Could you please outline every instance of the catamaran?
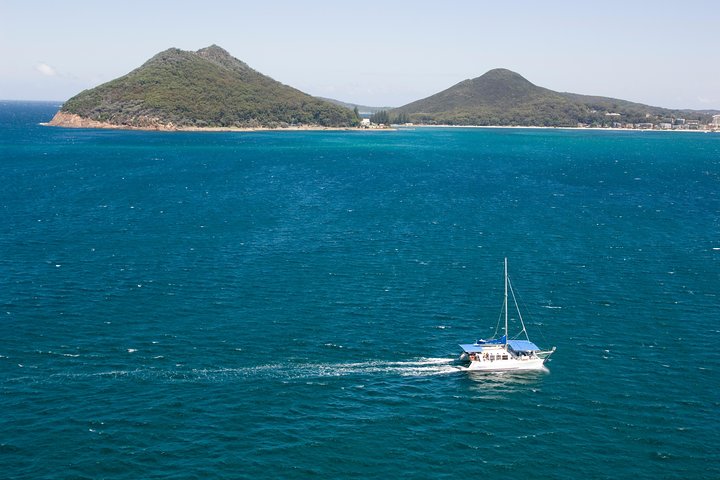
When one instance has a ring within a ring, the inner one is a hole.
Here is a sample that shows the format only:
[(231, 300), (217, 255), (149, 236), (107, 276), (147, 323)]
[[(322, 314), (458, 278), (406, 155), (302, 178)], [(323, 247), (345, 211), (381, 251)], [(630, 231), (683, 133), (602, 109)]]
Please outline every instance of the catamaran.
[[(461, 360), (469, 363), (466, 369), (480, 371), (511, 371), (544, 370), (544, 364), (556, 348), (543, 351), (534, 343), (530, 341), (522, 316), (520, 312), (513, 288), (508, 275), (507, 258), (505, 258), (504, 265), (505, 288), (503, 309), (504, 315), (504, 335), (498, 338), (480, 339), (471, 344), (461, 344), (462, 351)], [(514, 339), (508, 339), (508, 291), (512, 296), (522, 329)], [(524, 332), (524, 339), (520, 338)]]

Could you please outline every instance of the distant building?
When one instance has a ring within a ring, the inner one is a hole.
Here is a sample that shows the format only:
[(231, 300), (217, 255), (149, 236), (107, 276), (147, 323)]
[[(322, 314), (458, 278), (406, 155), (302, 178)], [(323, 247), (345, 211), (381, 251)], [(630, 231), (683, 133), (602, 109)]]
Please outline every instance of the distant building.
[(712, 121), (710, 125), (714, 127), (720, 127), (720, 115), (713, 115), (712, 117)]
[(360, 123), (362, 127), (369, 127), (371, 122), (369, 118), (363, 118)]
[(660, 129), (668, 130), (672, 129), (672, 124), (670, 123), (660, 123), (659, 125)]
[(654, 126), (653, 123), (638, 123), (637, 125), (636, 123), (636, 128), (641, 129), (653, 129)]
[(684, 125), (686, 122), (686, 120), (682, 118), (676, 118), (674, 122), (675, 125)]

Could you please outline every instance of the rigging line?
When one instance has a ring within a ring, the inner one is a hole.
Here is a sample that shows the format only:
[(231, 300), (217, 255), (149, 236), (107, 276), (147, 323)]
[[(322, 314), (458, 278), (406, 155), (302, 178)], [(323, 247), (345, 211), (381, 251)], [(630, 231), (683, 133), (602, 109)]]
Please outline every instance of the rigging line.
[(508, 276), (508, 285), (513, 298), (518, 316), (522, 326), (522, 331), (517, 334), (515, 338), (519, 337), (524, 331), (527, 340), (529, 341), (529, 336), (524, 323), (522, 316), (515, 293), (513, 286), (512, 288), (512, 283)]
[(544, 344), (547, 345), (548, 343), (547, 339), (545, 338), (543, 333), (542, 330), (539, 325), (536, 324), (535, 326), (543, 340)]
[(493, 334), (492, 338), (497, 338), (501, 323), (503, 319), (503, 313), (505, 310), (506, 306), (504, 300), (501, 306), (495, 330)]
[[(540, 325), (535, 322), (533, 325), (536, 329), (542, 338), (545, 344), (549, 343), (543, 333), (542, 328), (541, 330)], [(519, 292), (517, 294), (520, 303), (522, 303), (523, 310), (530, 313), (530, 309), (527, 304), (521, 296)], [(525, 331), (527, 337), (528, 333), (529, 332)]]
[(502, 321), (504, 309), (505, 307), (503, 303), (503, 306), (501, 306), (495, 331), (492, 338), (496, 338)]
[(519, 291), (516, 293), (517, 299), (516, 304), (519, 307), (517, 308), (522, 307), (521, 311), (522, 310), (526, 312), (526, 318), (527, 317), (531, 316), (527, 314), (530, 310), (528, 306), (521, 295)]

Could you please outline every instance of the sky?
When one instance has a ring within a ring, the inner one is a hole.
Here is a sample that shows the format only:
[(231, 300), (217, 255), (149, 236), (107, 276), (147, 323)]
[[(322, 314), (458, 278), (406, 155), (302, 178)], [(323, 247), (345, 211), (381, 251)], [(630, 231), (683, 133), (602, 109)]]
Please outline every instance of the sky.
[(0, 100), (66, 100), (75, 94), (128, 73), (162, 50), (173, 47), (194, 51), (215, 43), (263, 74), (313, 95), (328, 97), (361, 105), (398, 106), (432, 95), (466, 79), (478, 77), (492, 68), (509, 68), (537, 85), (559, 91), (614, 97), (667, 108), (720, 109), (720, 0), (669, 1), (617, 0), (592, 1), (444, 0), (260, 1), (134, 1), (113, 2), (70, 0), (56, 1), (0, 0)]

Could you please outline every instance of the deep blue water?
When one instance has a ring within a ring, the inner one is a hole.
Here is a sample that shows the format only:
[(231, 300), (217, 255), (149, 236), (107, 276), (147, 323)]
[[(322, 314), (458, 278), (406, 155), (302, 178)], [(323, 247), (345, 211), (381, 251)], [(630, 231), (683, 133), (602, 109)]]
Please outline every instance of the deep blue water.
[[(720, 296), (720, 134), (502, 129), (427, 129), (375, 132), (166, 133), (62, 129), (38, 126), (55, 112), (57, 105), (3, 102), (0, 109), (0, 477), (16, 479), (115, 478), (465, 478), (488, 475), (517, 478), (594, 479), (613, 478), (720, 479)], [(502, 259), (507, 256), (532, 340), (544, 347), (557, 346), (546, 373), (526, 375), (472, 374), (456, 369), (457, 344), (493, 334), (502, 302)]]

